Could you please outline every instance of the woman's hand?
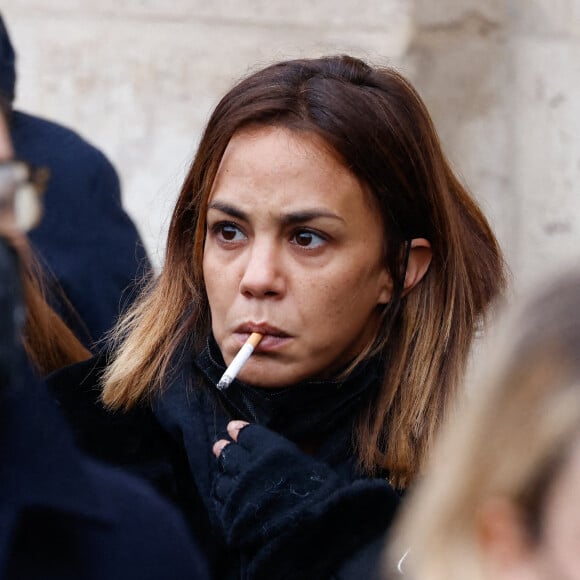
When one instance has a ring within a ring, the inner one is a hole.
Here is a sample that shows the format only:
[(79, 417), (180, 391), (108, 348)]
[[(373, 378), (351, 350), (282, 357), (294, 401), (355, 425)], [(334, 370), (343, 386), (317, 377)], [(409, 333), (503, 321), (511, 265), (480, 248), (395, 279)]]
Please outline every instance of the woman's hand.
[(240, 421), (231, 421), (226, 427), (231, 440), (221, 439), (214, 444), (213, 451), (220, 463), (220, 472), (214, 485), (214, 496), (218, 504), (218, 512), (224, 526), (223, 530), (228, 544), (240, 547), (262, 541), (297, 523), (317, 503), (341, 486), (339, 477), (329, 466), (305, 454), (293, 443), (281, 436), (261, 426)]
[[(250, 424), (246, 422), (238, 420), (228, 422), (227, 429), (228, 434), (234, 442), (237, 442), (238, 435), (241, 429)], [(215, 456), (219, 458), (222, 451), (230, 442), (230, 441), (223, 439), (219, 439), (213, 446), (212, 450)]]
[(399, 498), (386, 481), (375, 479), (349, 480), (339, 476), (330, 466), (302, 452), (295, 444), (264, 427), (233, 420), (226, 428), (231, 441), (223, 438), (214, 444), (213, 449), (221, 468), (214, 484), (214, 499), (226, 542), (231, 547), (240, 551), (246, 563), (248, 578), (310, 578), (314, 569), (322, 573), (339, 567), (352, 553), (383, 534), (391, 520)]

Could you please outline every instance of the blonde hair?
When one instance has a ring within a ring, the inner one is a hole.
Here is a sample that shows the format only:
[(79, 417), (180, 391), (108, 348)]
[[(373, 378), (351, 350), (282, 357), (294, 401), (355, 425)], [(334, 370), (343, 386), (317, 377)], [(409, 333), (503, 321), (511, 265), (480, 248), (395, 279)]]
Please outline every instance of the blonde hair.
[[(403, 77), (391, 68), (374, 68), (357, 59), (345, 56), (278, 62), (251, 75), (232, 88), (219, 103), (211, 117), (173, 213), (169, 231), (165, 268), (112, 335), (116, 354), (106, 374), (102, 399), (108, 407), (128, 409), (141, 399), (159, 392), (176, 362), (179, 350), (187, 342), (193, 349), (201, 349), (210, 330), (209, 309), (202, 276), (202, 263), (207, 200), (223, 153), (233, 135), (247, 126), (276, 126), (317, 134), (368, 188), (384, 223), (385, 262), (396, 287), (392, 301), (383, 310), (380, 331), (363, 356), (379, 355), (385, 366), (384, 384), (378, 396), (361, 415), (355, 435), (360, 463), (367, 473), (387, 468), (395, 485), (404, 486), (418, 471), (440, 422), (455, 396), (476, 326), (505, 282), (503, 259), (496, 240), (481, 210), (453, 173), (442, 152), (433, 123), (419, 95)], [(406, 249), (411, 238), (427, 237), (434, 253), (430, 269), (420, 284), (408, 296), (402, 296)]]
[(580, 433), (580, 271), (560, 277), (532, 297), (512, 315), (502, 333), (491, 338), (490, 347), (493, 351), (481, 360), (481, 368), (488, 369), (475, 383), (464, 408), (447, 427), (431, 458), (429, 468), (404, 505), (399, 521), (394, 529), (386, 560), (387, 578), (402, 555), (410, 548), (404, 567), (406, 575), (419, 580), (482, 580), (486, 578), (485, 557), (478, 541), (478, 515), (486, 500), (496, 497), (507, 499), (517, 508), (531, 538), (540, 534), (543, 504), (546, 494)]

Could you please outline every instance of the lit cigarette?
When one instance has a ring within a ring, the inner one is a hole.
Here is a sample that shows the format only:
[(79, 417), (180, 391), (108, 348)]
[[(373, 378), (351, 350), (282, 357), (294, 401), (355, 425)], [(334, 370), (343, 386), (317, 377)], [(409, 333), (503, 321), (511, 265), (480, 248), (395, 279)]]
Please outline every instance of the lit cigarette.
[(260, 333), (254, 332), (248, 338), (225, 371), (217, 385), (218, 389), (223, 390), (227, 389), (246, 363), (264, 336)]

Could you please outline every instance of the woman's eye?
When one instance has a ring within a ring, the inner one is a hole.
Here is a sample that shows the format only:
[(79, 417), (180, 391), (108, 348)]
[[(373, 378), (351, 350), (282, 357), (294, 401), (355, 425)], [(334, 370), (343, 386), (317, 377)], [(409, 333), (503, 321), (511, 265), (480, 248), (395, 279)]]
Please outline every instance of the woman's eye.
[(215, 235), (222, 240), (226, 242), (236, 242), (245, 239), (245, 235), (243, 233), (240, 228), (230, 223), (223, 223), (219, 224), (216, 224), (212, 229)]
[(300, 230), (295, 233), (292, 238), (292, 242), (298, 246), (305, 248), (312, 249), (317, 248), (323, 244), (327, 241), (320, 235), (313, 232), (309, 230)]

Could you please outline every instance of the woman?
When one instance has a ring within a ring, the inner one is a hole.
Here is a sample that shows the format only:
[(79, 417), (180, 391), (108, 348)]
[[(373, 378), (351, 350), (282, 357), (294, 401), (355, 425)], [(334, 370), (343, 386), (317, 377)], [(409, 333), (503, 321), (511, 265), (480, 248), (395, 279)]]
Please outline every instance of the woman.
[(580, 271), (573, 270), (558, 276), (520, 306), (501, 336), (493, 341), (494, 357), (484, 359), (486, 373), (463, 411), (448, 429), (434, 456), (434, 462), (406, 504), (390, 550), (389, 570), (393, 570), (407, 553), (400, 567), (407, 577), (424, 580), (450, 580), (580, 579), (578, 540), (580, 536), (580, 512), (578, 498), (580, 480)]
[[(7, 200), (2, 199), (2, 214), (0, 218), (0, 231), (2, 236), (19, 255), (24, 299), (27, 307), (22, 335), (23, 345), (31, 362), (40, 375), (45, 375), (66, 365), (85, 360), (91, 357), (91, 353), (84, 347), (68, 327), (49, 305), (44, 292), (41, 269), (35, 259), (25, 235), (24, 231), (37, 225), (42, 215), (42, 205), (40, 199), (47, 177), (46, 169), (33, 170), (23, 162), (8, 161), (0, 165), (0, 178), (4, 187), (10, 187), (13, 182), (20, 189), (19, 202), (16, 207), (11, 207)], [(0, 162), (12, 158), (12, 148), (7, 128), (8, 105), (0, 96)]]
[[(171, 435), (176, 494), (199, 537), (208, 538), (216, 577), (324, 578), (350, 559), (350, 555), (383, 535), (398, 502), (398, 494), (418, 473), (438, 426), (453, 402), (475, 328), (504, 284), (502, 253), (481, 211), (450, 170), (423, 102), (408, 82), (392, 69), (375, 68), (348, 56), (276, 63), (243, 79), (224, 96), (211, 117), (172, 215), (164, 270), (117, 330), (113, 358), (105, 373), (102, 400), (107, 407), (130, 418), (137, 409), (149, 408), (152, 422)], [(248, 336), (255, 331), (264, 337), (236, 380), (222, 392), (215, 385)], [(85, 444), (104, 455), (96, 422), (92, 434), (85, 432)], [(120, 462), (136, 465), (148, 457), (144, 451), (124, 457)]]
[[(0, 99), (0, 471), (0, 577), (7, 580), (15, 578), (38, 579), (54, 578), (65, 579), (107, 580), (138, 577), (152, 580), (169, 578), (208, 578), (204, 560), (192, 541), (179, 514), (143, 483), (83, 457), (74, 446), (62, 417), (29, 367), (30, 361), (39, 373), (51, 369), (56, 363), (74, 360), (77, 352), (86, 352), (58, 317), (43, 300), (38, 281), (29, 267), (25, 231), (37, 223), (41, 211), (38, 184), (31, 181), (32, 173), (24, 163), (14, 160), (5, 120), (3, 103)], [(21, 342), (26, 346), (26, 358)]]

